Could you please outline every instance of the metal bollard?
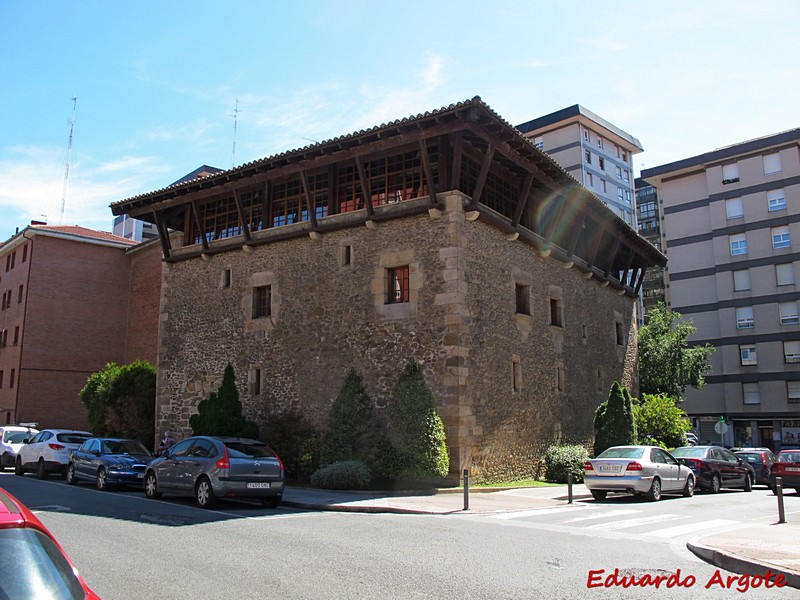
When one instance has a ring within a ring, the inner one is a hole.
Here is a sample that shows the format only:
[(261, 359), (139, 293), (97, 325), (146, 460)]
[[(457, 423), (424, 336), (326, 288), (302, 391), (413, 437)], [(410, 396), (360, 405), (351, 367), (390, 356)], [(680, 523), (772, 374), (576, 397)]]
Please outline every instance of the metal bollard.
[(782, 477), (775, 477), (775, 491), (777, 496), (778, 502), (778, 511), (779, 519), (778, 523), (786, 523), (785, 516), (784, 503), (782, 485)]
[(464, 506), (463, 510), (468, 512), (469, 508), (469, 473), (467, 469), (463, 469), (463, 477), (464, 499)]
[(573, 500), (573, 475), (571, 471), (568, 471), (567, 474), (568, 496), (568, 504), (572, 504)]

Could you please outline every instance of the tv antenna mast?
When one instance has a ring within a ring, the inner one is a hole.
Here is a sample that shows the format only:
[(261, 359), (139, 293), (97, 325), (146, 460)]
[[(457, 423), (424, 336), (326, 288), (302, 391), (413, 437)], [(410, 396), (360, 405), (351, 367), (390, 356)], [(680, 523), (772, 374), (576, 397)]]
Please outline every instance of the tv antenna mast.
[(233, 112), (234, 122), (234, 133), (233, 137), (232, 160), (232, 168), (234, 168), (236, 163), (236, 143), (237, 135), (238, 117), (238, 113), (241, 112), (238, 108), (238, 97), (236, 100), (235, 107)]
[(75, 120), (75, 116), (77, 97), (72, 97), (73, 105), (73, 111), (71, 119), (69, 121), (70, 129), (66, 167), (60, 210), (59, 225), (63, 224), (63, 220), (68, 182), (70, 167), (71, 152), (73, 140), (73, 136)]

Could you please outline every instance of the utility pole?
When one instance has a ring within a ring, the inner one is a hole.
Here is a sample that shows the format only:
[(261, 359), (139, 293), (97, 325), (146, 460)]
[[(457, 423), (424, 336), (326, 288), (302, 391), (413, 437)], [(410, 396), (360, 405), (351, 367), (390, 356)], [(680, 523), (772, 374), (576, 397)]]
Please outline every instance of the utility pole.
[(236, 163), (236, 140), (237, 136), (238, 116), (239, 111), (238, 106), (238, 97), (236, 100), (233, 116), (234, 118), (234, 133), (233, 137), (232, 160), (232, 164), (231, 168), (234, 168)]
[(71, 153), (75, 120), (77, 97), (72, 97), (73, 105), (73, 111), (72, 116), (69, 122), (70, 126), (67, 159), (62, 195), (59, 220), (59, 225), (63, 224), (63, 220), (68, 182), (70, 167)]

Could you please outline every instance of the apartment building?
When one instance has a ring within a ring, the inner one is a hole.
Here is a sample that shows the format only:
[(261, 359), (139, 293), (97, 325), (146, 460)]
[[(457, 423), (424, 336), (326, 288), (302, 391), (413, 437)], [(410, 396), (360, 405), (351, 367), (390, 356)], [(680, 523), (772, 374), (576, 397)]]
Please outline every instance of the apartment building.
[[(658, 249), (662, 251), (661, 226), (661, 221), (659, 213), (657, 189), (638, 177), (635, 181), (635, 196), (638, 230), (640, 234)], [(641, 289), (643, 319), (646, 323), (648, 310), (660, 303), (666, 301), (665, 292), (665, 266), (653, 266), (645, 273)]]
[(517, 129), (560, 164), (564, 169), (598, 197), (631, 227), (636, 228), (636, 209), (634, 203), (634, 185), (632, 156), (644, 150), (637, 139), (584, 107), (577, 104), (516, 126)]
[[(800, 439), (800, 318), (798, 310), (800, 271), (800, 128), (726, 147), (690, 158), (642, 171), (642, 179), (658, 188), (663, 243), (668, 259), (667, 300), (672, 309), (692, 318), (697, 330), (691, 341), (712, 344), (718, 349), (712, 357), (713, 370), (703, 390), (690, 390), (683, 407), (696, 421), (701, 438), (725, 442), (729, 445), (761, 445), (775, 449)], [(722, 439), (713, 427), (722, 417), (731, 426)]]
[(87, 428), (88, 422), (78, 395), (89, 376), (109, 362), (126, 363), (140, 358), (155, 363), (156, 357), (161, 276), (161, 255), (158, 241), (141, 244), (107, 233), (76, 226), (49, 226), (45, 224), (31, 224), (0, 245), (0, 419), (1, 423), (36, 422), (41, 427)]

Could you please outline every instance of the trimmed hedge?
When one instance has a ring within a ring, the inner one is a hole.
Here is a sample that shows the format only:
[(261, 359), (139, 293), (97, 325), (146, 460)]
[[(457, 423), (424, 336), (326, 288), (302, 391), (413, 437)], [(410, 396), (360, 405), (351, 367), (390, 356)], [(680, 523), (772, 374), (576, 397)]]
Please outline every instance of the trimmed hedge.
[(589, 458), (587, 449), (579, 445), (567, 445), (555, 446), (548, 447), (543, 460), (546, 472), (546, 477), (547, 481), (558, 483), (567, 483), (567, 473), (572, 472), (574, 483), (579, 483), (583, 481), (584, 469), (584, 464)]
[(368, 489), (371, 479), (371, 475), (368, 467), (362, 461), (340, 461), (326, 466), (314, 472), (311, 477), (311, 484), (316, 487), (327, 489), (349, 490), (362, 489)]

